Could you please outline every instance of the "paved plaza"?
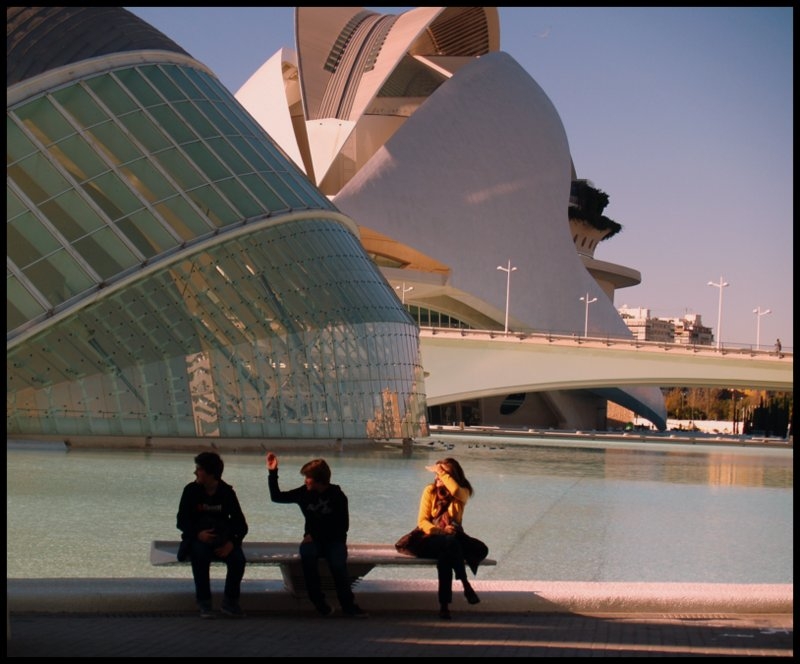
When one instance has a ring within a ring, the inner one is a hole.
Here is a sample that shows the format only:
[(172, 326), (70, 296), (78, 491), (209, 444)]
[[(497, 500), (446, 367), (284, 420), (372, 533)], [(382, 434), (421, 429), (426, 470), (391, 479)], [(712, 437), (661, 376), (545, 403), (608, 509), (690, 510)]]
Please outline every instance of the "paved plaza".
[[(10, 579), (6, 582), (9, 609), (7, 657), (525, 657), (632, 656), (655, 657), (694, 656), (725, 657), (732, 656), (793, 657), (793, 586), (735, 586), (712, 584), (609, 584), (475, 581), (482, 603), (470, 607), (460, 595), (452, 604), (453, 620), (439, 620), (434, 580), (399, 582), (364, 581), (356, 587), (357, 602), (371, 614), (367, 619), (347, 618), (338, 611), (328, 619), (317, 616), (306, 599), (293, 597), (276, 583), (251, 580), (243, 586), (242, 605), (248, 615), (243, 619), (201, 619), (194, 606), (191, 579)], [(221, 587), (219, 578), (211, 583), (218, 603)]]

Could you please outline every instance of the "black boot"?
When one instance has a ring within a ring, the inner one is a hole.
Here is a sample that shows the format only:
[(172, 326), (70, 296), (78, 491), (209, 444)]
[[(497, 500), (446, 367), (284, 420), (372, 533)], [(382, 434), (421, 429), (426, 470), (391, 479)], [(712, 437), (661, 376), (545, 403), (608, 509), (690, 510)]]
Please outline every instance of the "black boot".
[(480, 599), (475, 591), (467, 580), (463, 580), (464, 594), (469, 604), (478, 604), (480, 601)]

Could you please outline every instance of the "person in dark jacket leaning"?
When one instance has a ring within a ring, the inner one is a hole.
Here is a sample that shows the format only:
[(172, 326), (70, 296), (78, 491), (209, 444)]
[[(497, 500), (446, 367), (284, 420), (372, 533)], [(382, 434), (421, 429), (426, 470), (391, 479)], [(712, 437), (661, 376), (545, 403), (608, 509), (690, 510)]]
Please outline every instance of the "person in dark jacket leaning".
[(304, 485), (288, 491), (280, 491), (278, 477), (278, 457), (269, 451), (266, 456), (266, 464), (268, 471), (268, 484), (271, 501), (277, 503), (296, 503), (300, 508), (305, 520), (303, 537), (299, 550), (308, 596), (321, 616), (330, 616), (334, 611), (327, 602), (322, 589), (318, 566), (320, 558), (325, 558), (334, 581), (337, 597), (343, 612), (348, 616), (361, 618), (368, 615), (355, 602), (347, 569), (347, 535), (349, 528), (349, 508), (347, 496), (338, 485), (330, 483), (331, 471), (325, 459), (314, 459), (303, 465), (300, 472), (305, 478)]
[(195, 457), (195, 480), (184, 487), (177, 516), (177, 527), (182, 533), (182, 540), (178, 555), (179, 560), (190, 559), (195, 586), (196, 598), (202, 618), (213, 618), (213, 610), (210, 583), (210, 565), (213, 559), (225, 562), (227, 568), (222, 609), (223, 614), (232, 617), (244, 617), (239, 604), (241, 582), (245, 571), (246, 561), (242, 548), (242, 542), (248, 532), (248, 525), (233, 487), (221, 479), (225, 464), (218, 454), (213, 452), (202, 452)]

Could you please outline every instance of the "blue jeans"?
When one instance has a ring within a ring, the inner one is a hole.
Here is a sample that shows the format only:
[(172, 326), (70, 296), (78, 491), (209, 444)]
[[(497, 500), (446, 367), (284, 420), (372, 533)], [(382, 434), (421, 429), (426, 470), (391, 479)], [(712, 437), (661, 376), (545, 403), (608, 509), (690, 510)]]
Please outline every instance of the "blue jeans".
[(315, 605), (319, 605), (325, 602), (325, 596), (322, 590), (321, 580), (319, 572), (319, 561), (322, 557), (327, 561), (334, 584), (339, 603), (343, 610), (348, 610), (354, 606), (354, 595), (351, 589), (351, 583), (347, 568), (347, 547), (345, 542), (321, 542), (311, 541), (301, 543), (299, 550), (308, 596)]
[(227, 568), (224, 591), (225, 598), (232, 603), (238, 603), (241, 589), (241, 583), (245, 570), (246, 560), (241, 547), (234, 547), (230, 554), (225, 558), (220, 558), (215, 555), (214, 550), (219, 545), (213, 545), (192, 539), (190, 551), (191, 566), (195, 585), (197, 602), (211, 601), (210, 574), (210, 563), (216, 560), (225, 562)]

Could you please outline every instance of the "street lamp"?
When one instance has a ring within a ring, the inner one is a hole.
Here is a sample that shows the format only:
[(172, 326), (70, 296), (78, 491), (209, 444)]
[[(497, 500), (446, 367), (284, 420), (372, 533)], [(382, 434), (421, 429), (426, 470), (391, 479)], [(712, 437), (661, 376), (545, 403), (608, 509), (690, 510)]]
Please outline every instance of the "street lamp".
[(768, 309), (761, 311), (760, 307), (755, 308), (752, 312), (757, 315), (757, 329), (756, 346), (756, 350), (759, 350), (760, 346), (760, 321), (762, 316), (772, 313), (770, 309)]
[(585, 320), (584, 337), (588, 337), (588, 323), (589, 309), (589, 305), (597, 301), (596, 297), (590, 299), (588, 291), (585, 296), (582, 296), (578, 299), (585, 302)]
[(516, 271), (518, 267), (512, 267), (510, 258), (507, 267), (497, 266), (497, 270), (503, 271), (507, 273), (506, 305), (505, 308), (505, 316), (504, 333), (507, 334), (508, 332), (509, 305), (510, 293), (510, 278), (511, 272)]
[(406, 287), (405, 282), (403, 282), (402, 286), (395, 286), (395, 289), (401, 291), (401, 296), (402, 304), (405, 304), (405, 293), (415, 290), (413, 286)]
[(723, 289), (729, 285), (721, 276), (718, 284), (709, 280), (708, 285), (716, 287), (719, 289), (718, 323), (717, 328), (717, 340), (716, 347), (719, 351), (721, 343), (721, 321), (722, 311)]

